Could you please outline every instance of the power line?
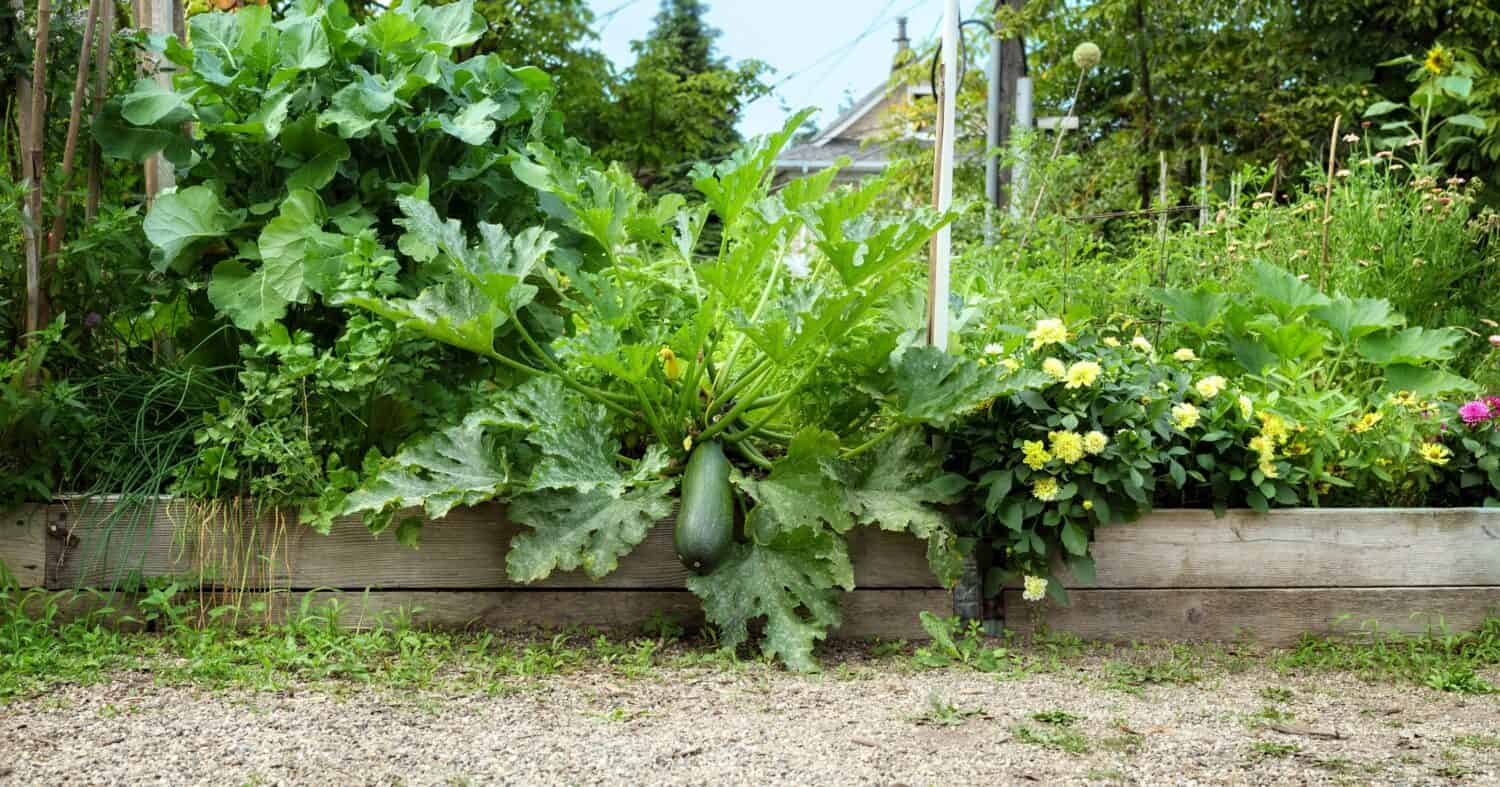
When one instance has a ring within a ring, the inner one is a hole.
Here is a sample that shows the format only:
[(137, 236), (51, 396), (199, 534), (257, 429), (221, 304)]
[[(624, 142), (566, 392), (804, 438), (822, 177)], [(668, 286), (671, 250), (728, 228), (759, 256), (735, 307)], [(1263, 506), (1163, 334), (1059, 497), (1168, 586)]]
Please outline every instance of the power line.
[(637, 5), (641, 0), (627, 0), (610, 10), (598, 16), (598, 26), (597, 35), (602, 36), (605, 30), (617, 15), (633, 6)]

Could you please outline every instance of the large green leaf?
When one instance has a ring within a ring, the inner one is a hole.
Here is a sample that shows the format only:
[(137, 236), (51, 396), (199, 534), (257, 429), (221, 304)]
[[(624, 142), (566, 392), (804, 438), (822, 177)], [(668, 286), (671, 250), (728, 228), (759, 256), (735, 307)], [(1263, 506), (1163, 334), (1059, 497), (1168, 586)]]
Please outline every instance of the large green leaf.
[(1392, 364), (1384, 368), (1385, 376), (1384, 390), (1391, 392), (1409, 391), (1421, 396), (1434, 396), (1451, 392), (1473, 393), (1480, 390), (1480, 386), (1464, 377), (1439, 370), (1403, 364)]
[(335, 126), (340, 137), (347, 139), (362, 138), (388, 117), (397, 102), (396, 87), (380, 76), (361, 72), (359, 81), (348, 84), (332, 96), (331, 107), (319, 114), (318, 126)]
[(286, 20), (278, 25), (281, 32), (279, 40), (279, 66), (290, 71), (308, 71), (322, 68), (332, 61), (329, 39), (323, 27), (322, 14), (309, 17), (305, 16)]
[(111, 99), (105, 106), (97, 120), (92, 124), (91, 132), (104, 155), (113, 158), (142, 162), (151, 156), (160, 153), (173, 164), (186, 165), (192, 158), (192, 141), (178, 129), (170, 129), (137, 126), (127, 121), (121, 114), (121, 99)]
[(224, 207), (216, 193), (208, 187), (199, 185), (163, 194), (158, 197), (144, 220), (144, 232), (159, 254), (153, 258), (153, 267), (159, 272), (170, 267), (183, 272), (200, 257), (205, 247), (222, 242), (244, 219), (244, 211), (232, 211)]
[(769, 656), (778, 657), (791, 669), (808, 673), (819, 669), (812, 653), (814, 644), (841, 622), (838, 588), (853, 590), (853, 576), (844, 540), (828, 530), (803, 529), (784, 533), (770, 544), (737, 544), (732, 555), (710, 575), (689, 577), (686, 586), (702, 600), (707, 619), (716, 626), (723, 647), (732, 651), (748, 638), (748, 621), (765, 618), (765, 632), (761, 650)]
[(933, 506), (956, 500), (968, 483), (962, 476), (943, 472), (940, 459), (928, 445), (923, 430), (911, 428), (902, 430), (876, 447), (868, 469), (857, 482), (847, 488), (848, 508), (855, 512), (860, 524), (877, 526), (885, 530), (906, 532), (927, 542), (929, 563), (937, 577), (947, 586), (956, 582), (962, 570), (962, 556), (958, 549), (956, 536), (945, 515)]
[(415, 13), (415, 20), (426, 36), (425, 48), (441, 55), (446, 55), (452, 50), (475, 43), (482, 37), (486, 29), (485, 19), (475, 12), (473, 0), (461, 0), (439, 6), (421, 6)]
[(500, 108), (499, 104), (488, 98), (468, 105), (456, 115), (444, 116), (439, 120), (444, 131), (470, 145), (484, 145), (494, 132), (498, 124), (489, 116)]
[(1460, 330), (1450, 328), (1434, 329), (1412, 327), (1401, 331), (1369, 336), (1360, 341), (1357, 346), (1358, 352), (1368, 360), (1378, 364), (1401, 364), (1420, 365), (1433, 361), (1452, 359), (1454, 354), (1453, 346), (1465, 336)]
[(1388, 300), (1363, 298), (1355, 299), (1339, 296), (1326, 305), (1313, 309), (1312, 315), (1328, 324), (1345, 343), (1351, 343), (1362, 337), (1380, 330), (1400, 325), (1402, 320)]
[(942, 427), (995, 397), (1023, 389), (1045, 385), (1051, 380), (1039, 372), (1024, 370), (1008, 374), (995, 367), (982, 367), (972, 360), (952, 355), (933, 347), (919, 347), (905, 350), (895, 364), (890, 384), (894, 407), (901, 417), (909, 421)]
[(519, 495), (510, 505), (508, 516), (532, 529), (513, 538), (506, 561), (508, 575), (516, 581), (531, 582), (546, 578), (555, 570), (569, 571), (581, 568), (590, 577), (598, 579), (612, 572), (620, 559), (642, 541), (655, 522), (669, 515), (673, 506), (671, 482), (642, 483), (619, 495), (601, 487), (585, 493), (546, 491)]
[(339, 165), (350, 157), (350, 148), (343, 138), (318, 130), (316, 117), (311, 114), (307, 114), (285, 126), (279, 138), (279, 143), (285, 152), (295, 157), (286, 185), (289, 190), (303, 189), (318, 190), (329, 184), (337, 174)]
[[(527, 431), (527, 438), (541, 453), (531, 476), (531, 489), (569, 489), (585, 494), (601, 487), (611, 495), (618, 495), (630, 482), (618, 469), (616, 460), (620, 447), (610, 429), (608, 411), (601, 405), (584, 399), (567, 388), (555, 377), (547, 376), (528, 381), (513, 392), (501, 409), (507, 424)], [(665, 453), (659, 445), (643, 459), (650, 472), (659, 472), (665, 465)]]
[(1274, 313), (1284, 321), (1317, 307), (1328, 305), (1330, 301), (1324, 294), (1284, 269), (1262, 261), (1256, 261), (1251, 270), (1251, 283), (1256, 294), (1265, 301)]
[(192, 120), (195, 114), (186, 98), (153, 78), (142, 78), (136, 82), (133, 90), (122, 98), (122, 115), (128, 121), (139, 126), (165, 126)]
[[(264, 226), (258, 240), (261, 257), (280, 293), (290, 302), (306, 302), (306, 289), (321, 291), (327, 288), (328, 281), (310, 281), (312, 271), (324, 270), (323, 261), (337, 253), (336, 237), (322, 231), (325, 214), (324, 205), (315, 193), (305, 190), (295, 190), (282, 202), (279, 214)], [(297, 288), (288, 289), (294, 282)]]
[(290, 299), (283, 292), (288, 289), (295, 292), (301, 287), (300, 271), (283, 268), (272, 269), (266, 265), (252, 271), (242, 260), (227, 260), (215, 266), (207, 291), (209, 301), (238, 327), (245, 330), (252, 330), (261, 325), (279, 320), (285, 316)]
[(748, 477), (741, 480), (739, 485), (757, 502), (747, 518), (746, 529), (758, 543), (771, 543), (783, 532), (803, 528), (820, 528), (824, 523), (841, 533), (850, 529), (855, 522), (845, 502), (843, 487), (835, 464), (838, 454), (838, 437), (830, 432), (808, 428), (793, 437), (786, 456), (775, 462), (770, 473), (763, 479)]
[(438, 519), (446, 515), (456, 506), (477, 504), (494, 498), (509, 490), (511, 474), (506, 451), (494, 428), (498, 423), (495, 412), (483, 410), (471, 414), (460, 424), (426, 436), (411, 444), (386, 463), (374, 478), (348, 496), (342, 513), (385, 512), (421, 506), (429, 518)]
[(1204, 331), (1219, 320), (1227, 299), (1223, 294), (1203, 289), (1192, 291), (1181, 289), (1158, 289), (1152, 288), (1150, 292), (1151, 297), (1166, 307), (1174, 320)]
[(383, 299), (366, 294), (346, 296), (340, 301), (367, 309), (400, 325), (417, 331), (435, 340), (488, 357), (494, 355), (494, 332), (507, 318), (506, 313), (491, 302), (489, 298), (468, 280), (453, 278), (424, 290), (414, 299)]

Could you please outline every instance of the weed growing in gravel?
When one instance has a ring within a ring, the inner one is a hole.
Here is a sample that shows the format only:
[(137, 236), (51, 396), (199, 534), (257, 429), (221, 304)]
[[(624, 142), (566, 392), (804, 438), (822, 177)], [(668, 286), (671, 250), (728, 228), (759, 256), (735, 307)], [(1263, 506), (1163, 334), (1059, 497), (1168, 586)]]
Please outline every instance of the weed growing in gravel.
[(947, 701), (939, 694), (935, 692), (929, 695), (927, 708), (921, 713), (909, 718), (918, 725), (947, 727), (958, 726), (971, 718), (988, 716), (987, 712), (982, 709), (974, 708), (962, 708)]
[(1268, 723), (1286, 723), (1295, 720), (1295, 713), (1270, 705), (1263, 707), (1258, 711), (1250, 715), (1246, 723), (1251, 728), (1257, 728)]
[(1058, 710), (1049, 710), (1047, 711), (1040, 711), (1030, 714), (1030, 718), (1037, 721), (1058, 726), (1071, 726), (1085, 717), (1072, 714), (1066, 711)]
[(1017, 724), (1010, 728), (1011, 735), (1017, 742), (1024, 743), (1073, 754), (1087, 754), (1090, 750), (1088, 738), (1078, 731), (1066, 726), (1051, 725), (1043, 727), (1035, 727), (1024, 724)]
[(1259, 693), (1261, 698), (1269, 702), (1287, 703), (1291, 701), (1293, 697), (1293, 692), (1289, 689), (1282, 687), (1264, 687)]
[(1456, 737), (1453, 742), (1457, 745), (1481, 751), (1500, 751), (1500, 736), (1484, 734), (1467, 734)]
[(1185, 645), (1173, 645), (1166, 656), (1149, 655), (1142, 658), (1112, 661), (1106, 664), (1106, 672), (1111, 677), (1108, 687), (1139, 694), (1142, 688), (1149, 685), (1183, 685), (1198, 682), (1205, 659), (1202, 654)]
[(1490, 616), (1473, 631), (1451, 632), (1441, 622), (1427, 633), (1411, 636), (1381, 631), (1376, 623), (1367, 623), (1353, 638), (1306, 637), (1294, 648), (1276, 655), (1273, 662), (1281, 669), (1294, 672), (1335, 670), (1350, 671), (1372, 680), (1388, 680), (1414, 683), (1442, 691), (1469, 694), (1495, 693), (1498, 689), (1478, 674), (1477, 670), (1500, 666), (1500, 617)]
[(1256, 741), (1251, 744), (1251, 752), (1255, 759), (1286, 758), (1301, 751), (1301, 747), (1293, 743), (1282, 743), (1270, 741)]

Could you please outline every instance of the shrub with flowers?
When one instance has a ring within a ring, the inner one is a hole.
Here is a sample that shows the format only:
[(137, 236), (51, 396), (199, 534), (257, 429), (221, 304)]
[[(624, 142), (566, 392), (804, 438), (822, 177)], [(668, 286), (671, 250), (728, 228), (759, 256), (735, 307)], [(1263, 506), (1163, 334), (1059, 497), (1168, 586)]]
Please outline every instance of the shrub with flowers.
[(1037, 385), (997, 400), (948, 431), (950, 469), (972, 479), (972, 505), (979, 513), (970, 526), (990, 566), (985, 579), (990, 595), (1011, 582), (1020, 582), (1026, 599), (1067, 598), (1054, 573), (1062, 566), (1084, 582), (1094, 575), (1089, 546), (1096, 527), (1133, 520), (1157, 506), (1226, 509), (1305, 505), (1500, 505), (1500, 397), (1451, 402), (1406, 391), (1385, 392), (1378, 377), (1349, 376), (1349, 391), (1294, 366), (1256, 374), (1211, 360), (1222, 356), (1219, 339), (1205, 336), (1199, 347), (1157, 348), (1147, 336), (1129, 329), (1073, 330), (1058, 319), (1043, 319), (1030, 330), (1006, 328), (984, 346), (980, 363), (996, 366), (998, 374), (1037, 369)]

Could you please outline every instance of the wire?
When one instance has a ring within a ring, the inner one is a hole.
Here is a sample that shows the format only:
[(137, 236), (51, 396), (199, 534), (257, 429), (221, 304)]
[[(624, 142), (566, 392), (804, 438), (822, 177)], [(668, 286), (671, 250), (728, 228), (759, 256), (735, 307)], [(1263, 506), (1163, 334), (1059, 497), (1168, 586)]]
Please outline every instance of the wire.
[(637, 4), (642, 0), (627, 0), (597, 17), (598, 29), (596, 35), (601, 36), (617, 15)]
[[(861, 32), (853, 38), (820, 56), (806, 65), (787, 74), (770, 85), (767, 92), (747, 103), (746, 107), (775, 93), (783, 86), (817, 68), (837, 56), (838, 62), (824, 72), (824, 76), (810, 89), (815, 91), (849, 54), (857, 46), (888, 21), (887, 15), (897, 0), (889, 0), (886, 5), (873, 21)], [(925, 4), (929, 0), (917, 0), (897, 14), (905, 14)]]

